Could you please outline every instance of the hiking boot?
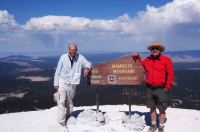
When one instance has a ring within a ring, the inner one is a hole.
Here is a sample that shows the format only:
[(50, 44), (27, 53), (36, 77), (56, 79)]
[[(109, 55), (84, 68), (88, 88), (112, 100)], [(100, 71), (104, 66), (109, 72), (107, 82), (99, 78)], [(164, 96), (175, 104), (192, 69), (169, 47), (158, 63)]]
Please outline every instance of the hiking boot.
[(164, 127), (159, 127), (158, 130), (158, 132), (164, 132)]
[(151, 125), (149, 129), (148, 128), (148, 132), (155, 132), (157, 128), (156, 125)]
[(62, 125), (60, 126), (66, 127), (66, 123), (64, 122), (58, 124)]

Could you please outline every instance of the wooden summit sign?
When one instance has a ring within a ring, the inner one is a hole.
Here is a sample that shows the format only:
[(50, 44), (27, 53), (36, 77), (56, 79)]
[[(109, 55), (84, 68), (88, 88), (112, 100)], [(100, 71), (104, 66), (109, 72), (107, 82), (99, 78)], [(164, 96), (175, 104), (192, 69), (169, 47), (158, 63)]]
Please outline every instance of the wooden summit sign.
[(87, 78), (87, 84), (90, 85), (137, 85), (141, 84), (144, 76), (144, 69), (143, 67), (138, 60), (132, 57), (132, 55), (128, 56), (126, 56), (119, 59), (118, 59), (92, 67), (90, 72)]

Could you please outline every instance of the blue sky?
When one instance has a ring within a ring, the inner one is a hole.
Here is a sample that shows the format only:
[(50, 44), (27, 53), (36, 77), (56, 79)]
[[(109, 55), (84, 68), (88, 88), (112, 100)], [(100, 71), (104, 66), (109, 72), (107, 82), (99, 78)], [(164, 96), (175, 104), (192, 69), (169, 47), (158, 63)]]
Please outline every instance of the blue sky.
[(160, 41), (165, 47), (167, 52), (168, 51), (195, 50), (200, 49), (200, 9), (200, 0), (3, 0), (0, 5), (0, 52), (57, 52), (67, 50), (68, 43), (75, 43), (78, 45), (79, 51), (93, 52), (102, 51), (108, 51), (113, 52), (117, 51), (124, 52), (136, 52), (147, 51), (147, 47), (154, 41)]

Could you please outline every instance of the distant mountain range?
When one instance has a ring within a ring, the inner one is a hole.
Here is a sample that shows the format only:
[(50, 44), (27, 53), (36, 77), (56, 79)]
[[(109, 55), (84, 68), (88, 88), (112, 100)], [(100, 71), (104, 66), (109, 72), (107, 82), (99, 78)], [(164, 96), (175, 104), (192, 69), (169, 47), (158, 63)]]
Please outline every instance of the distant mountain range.
[[(179, 62), (200, 62), (200, 50), (190, 50), (186, 51), (181, 51), (165, 52), (167, 51), (162, 52), (162, 54), (168, 56), (172, 59), (174, 63)], [(92, 60), (96, 59), (96, 57), (102, 59), (100, 58), (106, 58), (110, 61), (114, 59), (117, 59), (127, 55), (130, 55), (134, 52), (117, 52), (113, 53), (115, 52), (110, 53), (106, 52), (107, 53), (99, 52), (97, 53), (82, 53), (84, 54), (89, 58), (93, 59)], [(141, 56), (143, 60), (152, 53), (150, 52), (138, 52)], [(97, 56), (98, 54), (98, 57)]]
[[(42, 62), (49, 62), (48, 64), (48, 66), (50, 62), (52, 66), (56, 66), (58, 60), (62, 53), (59, 54), (43, 56), (42, 53), (40, 57), (39, 54), (37, 57), (24, 54), (25, 55), (19, 54), (11, 55), (4, 57), (0, 58), (1, 63), (4, 62), (13, 62), (15, 63), (20, 61), (21, 62), (30, 62), (28, 63), (38, 62), (38, 64), (42, 64)], [(131, 52), (98, 52), (86, 53), (84, 52), (80, 54), (83, 54), (89, 61), (93, 62), (93, 65), (95, 65), (118, 59), (125, 56), (130, 55), (133, 53)], [(164, 52), (162, 54), (171, 57), (174, 63), (179, 62), (194, 62), (199, 63), (200, 61), (200, 50), (189, 50), (187, 51), (182, 51)], [(150, 55), (150, 52), (138, 52), (141, 56), (143, 60), (148, 56)], [(1, 53), (0, 55), (1, 57)]]
[[(57, 56), (57, 57), (63, 54), (67, 53), (67, 51), (63, 51), (63, 52), (27, 52), (23, 52), (16, 54), (13, 55), (13, 53), (0, 53), (0, 60), (17, 59), (16, 57), (18, 57), (18, 59), (25, 59), (23, 60), (29, 59), (33, 57), (48, 57)], [(200, 48), (199, 50), (195, 50), (177, 51), (164, 51), (163, 54), (169, 56), (173, 58), (175, 62), (185, 62), (187, 61), (192, 62), (199, 61), (200, 59)], [(101, 51), (95, 52), (93, 51), (89, 52), (85, 52), (79, 51), (79, 53), (85, 55), (90, 58), (92, 57), (96, 58), (97, 55), (102, 58), (107, 57), (105, 58), (117, 59), (121, 57), (122, 56), (124, 56), (132, 54), (134, 52), (117, 52)], [(140, 54), (144, 56), (145, 57), (149, 55), (151, 53), (147, 51), (148, 52), (137, 52)], [(193, 60), (190, 60), (191, 59)]]
[[(0, 58), (0, 68), (1, 66), (0, 72), (12, 71), (17, 70), (29, 68), (39, 68), (43, 69), (48, 68), (55, 68), (61, 55), (62, 54), (56, 55), (41, 56), (39, 57), (16, 54), (14, 55), (10, 55), (5, 57)], [(161, 53), (172, 58), (175, 68), (196, 68), (200, 69), (200, 64), (199, 66), (200, 60), (200, 50), (191, 50), (187, 51), (183, 51), (165, 52)], [(122, 57), (127, 56), (132, 54), (132, 52), (111, 52), (113, 53), (107, 52), (99, 52), (93, 53), (95, 52), (91, 53), (80, 53), (83, 54), (91, 63), (92, 61), (93, 66), (97, 65), (118, 59)], [(148, 52), (138, 52), (141, 56), (143, 60), (152, 53)], [(181, 64), (184, 63), (184, 65)]]
[(0, 59), (0, 60), (5, 61), (17, 61), (28, 60), (32, 58), (32, 57), (27, 56), (23, 55), (21, 55), (15, 54), (17, 55), (12, 55), (1, 58)]
[[(53, 93), (54, 95), (53, 83), (53, 79), (56, 67), (61, 54), (59, 55), (44, 56), (38, 57), (33, 56), (23, 55), (16, 54), (0, 58), (0, 83), (1, 87), (0, 102), (0, 113), (23, 111), (28, 111), (38, 109), (42, 109), (51, 108), (55, 103), (52, 98)], [(199, 62), (200, 54), (199, 49), (198, 51), (172, 52), (163, 52), (163, 54), (169, 56), (173, 59), (173, 63), (175, 74), (175, 84), (173, 89), (168, 96), (170, 97), (169, 102), (170, 107), (185, 108), (197, 109), (200, 110), (200, 91), (199, 89), (200, 83), (198, 79), (200, 74), (200, 67)], [(99, 93), (101, 93), (101, 104), (124, 104), (127, 100), (127, 86), (122, 86), (118, 85), (116, 86), (103, 86), (99, 89)], [(82, 75), (81, 84), (77, 89), (76, 97), (75, 97), (74, 101), (77, 106), (86, 106), (95, 104), (95, 88), (92, 86), (87, 86), (86, 80)], [(93, 66), (97, 65), (118, 59), (122, 57), (127, 56), (132, 54), (131, 52), (123, 53), (118, 52), (114, 53), (104, 53), (82, 53), (88, 60), (92, 62)], [(133, 87), (133, 97), (134, 103), (139, 105), (144, 104), (145, 100), (144, 96), (145, 90), (144, 92), (145, 83)], [(151, 53), (149, 52), (140, 52), (143, 59)]]
[[(39, 57), (28, 56), (26, 55), (14, 54), (16, 55), (12, 55), (0, 58), (0, 67), (1, 67), (0, 71), (2, 72), (18, 70), (30, 68), (43, 68), (41, 69), (48, 68), (55, 68), (59, 59), (60, 55), (43, 56)], [(200, 68), (198, 65), (199, 65), (200, 61), (200, 50), (192, 50), (188, 51), (184, 51), (168, 52), (163, 52), (163, 54), (172, 58), (173, 62), (176, 65), (174, 66), (179, 68), (184, 66), (183, 65), (179, 65), (180, 61), (182, 63), (192, 63), (192, 67), (191, 65), (185, 65), (185, 68)], [(111, 61), (132, 54), (131, 52), (126, 52), (128, 53), (123, 52), (107, 53), (98, 52), (96, 53), (82, 53), (88, 60), (92, 62), (93, 66)], [(143, 60), (148, 56), (150, 55), (150, 52), (138, 52), (141, 56)]]

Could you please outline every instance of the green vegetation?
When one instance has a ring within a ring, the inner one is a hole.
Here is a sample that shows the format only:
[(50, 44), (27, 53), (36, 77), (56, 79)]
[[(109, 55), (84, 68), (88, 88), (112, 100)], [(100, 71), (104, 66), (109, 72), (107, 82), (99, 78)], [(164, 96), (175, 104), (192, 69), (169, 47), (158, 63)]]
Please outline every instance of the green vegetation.
[[(53, 78), (58, 59), (56, 57), (51, 59), (39, 58), (40, 60), (44, 60), (44, 62), (40, 61), (25, 61), (34, 66), (31, 68), (40, 68), (44, 71), (37, 71), (21, 72), (18, 70), (28, 68), (21, 66), (17, 65), (11, 62), (6, 62), (0, 61), (0, 69), (5, 69), (0, 71), (0, 114), (5, 113), (26, 111), (30, 111), (44, 109), (48, 109), (57, 105), (53, 100), (53, 95), (55, 91), (53, 87)], [(131, 91), (131, 105), (145, 105), (145, 84), (144, 82), (140, 85), (131, 86), (117, 85), (92, 86), (86, 84), (86, 78), (82, 76), (81, 85), (77, 86), (76, 94), (74, 100), (74, 106), (89, 106), (96, 105), (96, 89), (98, 88), (99, 101), (99, 105), (106, 105), (129, 104), (129, 87)], [(193, 70), (187, 68), (200, 68), (199, 63), (174, 63), (175, 71), (175, 84), (169, 92), (169, 98), (168, 103), (169, 107), (200, 110), (200, 81), (199, 83), (200, 70)], [(15, 79), (21, 76), (35, 76), (50, 77), (51, 79), (47, 81), (33, 81), (26, 79)], [(99, 59), (100, 62), (95, 63), (99, 63), (103, 61), (108, 62), (104, 59)], [(23, 96), (19, 97), (22, 92)], [(92, 62), (94, 65), (93, 61), (96, 59), (93, 59)]]

